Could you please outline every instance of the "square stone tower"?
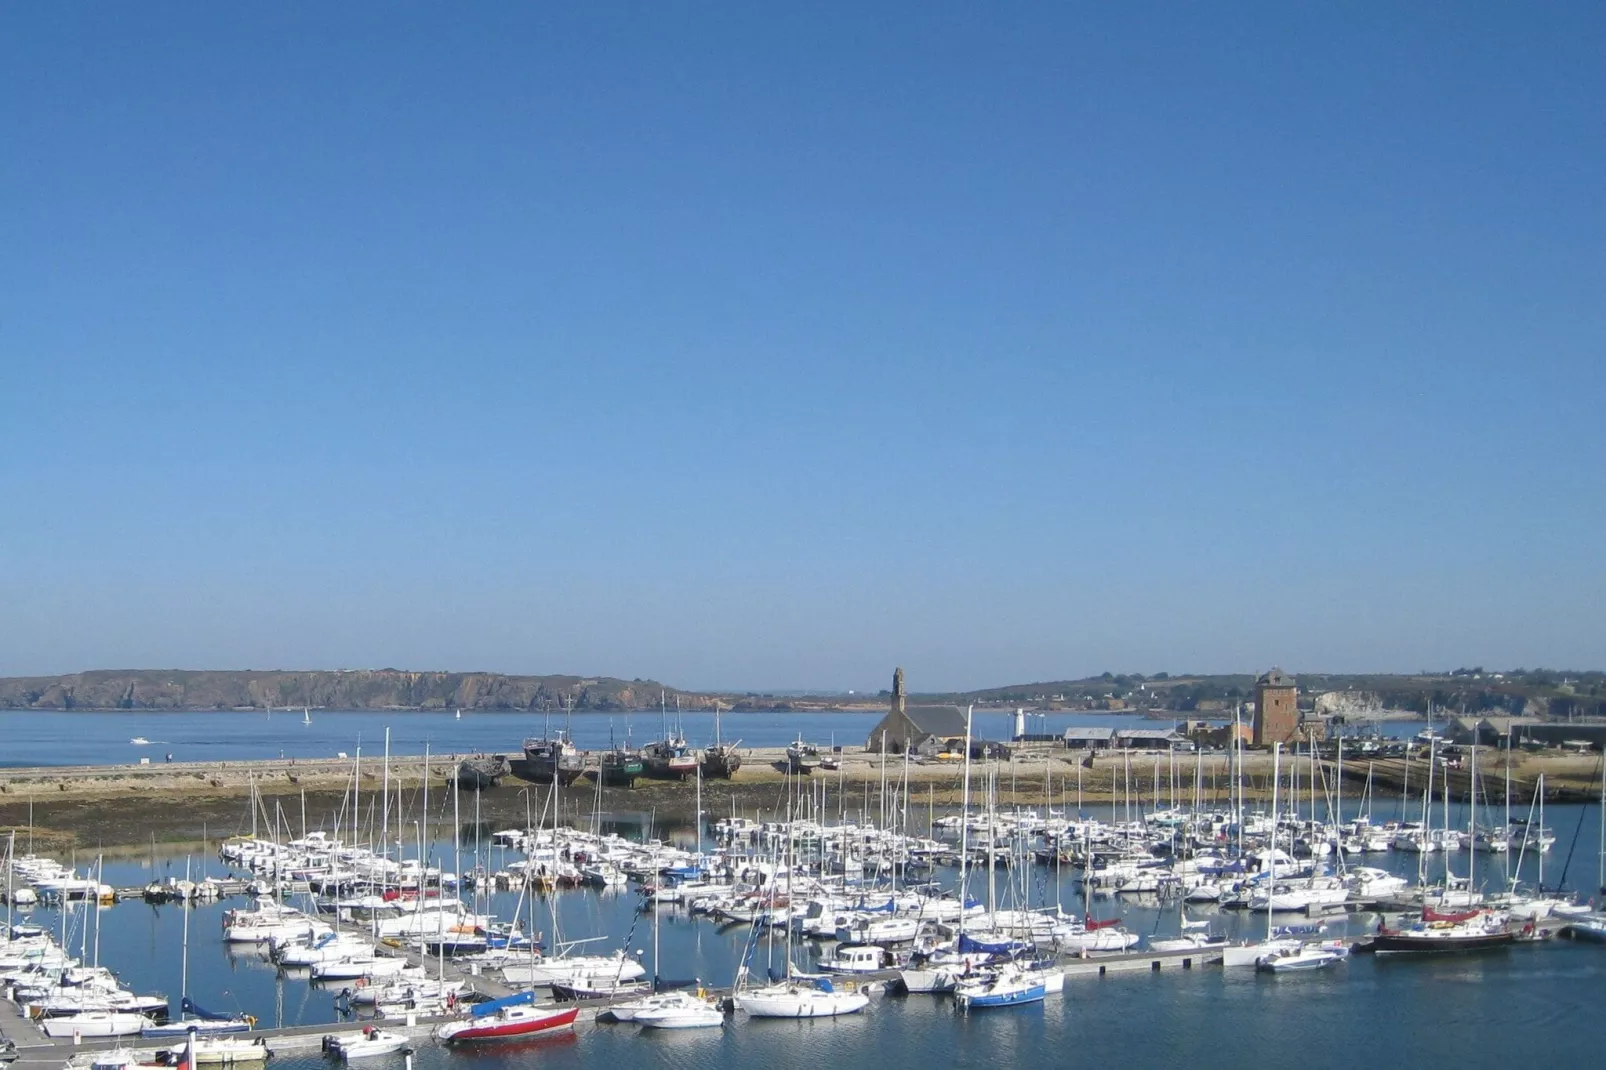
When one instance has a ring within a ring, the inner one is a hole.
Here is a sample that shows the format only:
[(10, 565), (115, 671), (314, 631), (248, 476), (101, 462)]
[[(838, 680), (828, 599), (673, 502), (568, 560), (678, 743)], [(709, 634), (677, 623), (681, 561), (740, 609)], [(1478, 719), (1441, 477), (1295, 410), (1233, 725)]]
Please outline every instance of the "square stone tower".
[(1252, 741), (1255, 746), (1268, 746), (1278, 742), (1288, 743), (1294, 739), (1298, 731), (1299, 719), (1297, 704), (1297, 687), (1294, 679), (1276, 667), (1257, 679), (1255, 690), (1256, 705)]

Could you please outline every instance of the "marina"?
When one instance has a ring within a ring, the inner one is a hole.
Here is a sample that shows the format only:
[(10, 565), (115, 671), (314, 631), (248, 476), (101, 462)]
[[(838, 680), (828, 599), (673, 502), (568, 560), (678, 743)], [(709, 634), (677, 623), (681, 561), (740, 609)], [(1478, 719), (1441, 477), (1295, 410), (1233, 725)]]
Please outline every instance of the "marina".
[[(1557, 880), (1591, 878), (1601, 865), (1598, 807), (1483, 800), (1475, 808), (1442, 798), (1443, 781), (1394, 800), (1340, 795), (1318, 761), (1276, 751), (1272, 803), (1167, 797), (1155, 775), (1147, 793), (1081, 806), (1066, 788), (1035, 806), (999, 802), (1008, 765), (980, 760), (963, 764), (960, 806), (923, 806), (906, 761), (879, 756), (881, 779), (862, 791), (831, 794), (826, 777), (792, 775), (768, 813), (619, 826), (600, 812), (558, 819), (558, 785), (515, 788), (529, 820), (500, 828), (476, 819), (475, 808), (506, 787), (440, 792), (381, 756), (378, 791), (354, 775), (341, 807), (321, 814), (288, 814), (284, 800), (252, 795), (248, 832), (225, 837), (208, 856), (125, 858), (80, 869), (6, 843), (8, 950), (111, 971), (130, 1000), (156, 987), (164, 1012), (180, 993), (250, 1020), (240, 1040), (285, 1063), (369, 1044), (375, 1061), (400, 1057), (403, 1043), (426, 1063), (480, 1037), (528, 1035), (538, 1043), (618, 1044), (624, 1035), (757, 1029), (765, 1016), (871, 1020), (894, 1031), (915, 1016), (1062, 1015), (1110, 986), (1149, 976), (1167, 1007), (1191, 991), (1235, 992), (1245, 977), (1297, 974), (1335, 978), (1331, 998), (1343, 1002), (1346, 977), (1392, 984), (1402, 970), (1442, 971), (1432, 962), (1385, 964), (1396, 957), (1473, 963), (1489, 985), (1506, 972), (1602, 975), (1591, 895), (1555, 891)], [(23, 1067), (57, 1067), (126, 1049), (143, 1062), (178, 1043), (152, 1015), (142, 1037), (100, 1038), (42, 1020), (34, 968), (13, 964), (3, 1029)], [(1410, 954), (1412, 931), (1448, 948), (1474, 920), (1484, 934), (1452, 956)], [(1446, 848), (1414, 850), (1425, 829)], [(186, 971), (173, 983), (174, 948)]]

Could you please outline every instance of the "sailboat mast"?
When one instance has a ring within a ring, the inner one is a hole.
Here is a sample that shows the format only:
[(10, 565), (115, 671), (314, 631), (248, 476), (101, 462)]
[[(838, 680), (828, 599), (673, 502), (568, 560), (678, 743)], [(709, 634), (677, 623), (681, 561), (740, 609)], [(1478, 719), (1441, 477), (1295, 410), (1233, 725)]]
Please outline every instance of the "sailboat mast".
[(1475, 840), (1476, 830), (1477, 771), (1477, 739), (1475, 726), (1472, 747), (1471, 745), (1468, 818), (1468, 854), (1469, 860), (1468, 883), (1468, 906), (1472, 904), (1472, 896), (1475, 889), (1475, 863), (1477, 852)]
[(1271, 846), (1267, 857), (1268, 865), (1267, 888), (1266, 938), (1269, 943), (1272, 935), (1272, 913), (1276, 871), (1278, 794), (1280, 775), (1280, 764), (1281, 742), (1274, 742), (1274, 761)]
[(967, 902), (969, 802), (970, 798), (971, 742), (973, 710), (973, 704), (967, 708), (966, 718), (961, 818), (961, 839), (959, 891), (960, 909), (958, 928), (959, 936), (963, 938)]
[(188, 937), (189, 926), (190, 904), (194, 889), (191, 879), (190, 858), (186, 857), (186, 863), (184, 896), (180, 899), (180, 908), (183, 912), (181, 947), (181, 1014), (184, 1001), (187, 997)]

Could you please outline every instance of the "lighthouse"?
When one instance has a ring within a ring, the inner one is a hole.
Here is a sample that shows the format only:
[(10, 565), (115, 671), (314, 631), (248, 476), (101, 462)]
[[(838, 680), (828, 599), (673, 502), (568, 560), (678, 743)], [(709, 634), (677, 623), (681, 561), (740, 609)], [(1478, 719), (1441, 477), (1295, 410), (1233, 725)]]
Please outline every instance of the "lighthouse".
[(1018, 707), (1015, 712), (1014, 721), (1014, 725), (1012, 737), (1014, 741), (1019, 741), (1023, 740), (1026, 734), (1026, 717), (1024, 709)]

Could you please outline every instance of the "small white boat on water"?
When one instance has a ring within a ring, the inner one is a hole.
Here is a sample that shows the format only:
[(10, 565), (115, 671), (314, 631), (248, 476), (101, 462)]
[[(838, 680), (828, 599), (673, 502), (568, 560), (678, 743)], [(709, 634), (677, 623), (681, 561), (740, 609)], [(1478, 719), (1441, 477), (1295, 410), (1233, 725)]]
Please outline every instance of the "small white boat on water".
[(645, 1011), (668, 1007), (684, 1007), (704, 1001), (684, 991), (667, 991), (644, 996), (640, 998), (617, 1003), (606, 1009), (605, 1013), (620, 1022), (630, 1022), (635, 1020), (637, 1014)]
[(1346, 959), (1348, 952), (1341, 944), (1331, 943), (1317, 944), (1302, 944), (1296, 949), (1280, 951), (1265, 956), (1256, 963), (1257, 970), (1276, 973), (1309, 971), (1331, 966)]
[(409, 1039), (407, 1035), (386, 1030), (379, 1027), (368, 1027), (359, 1032), (326, 1036), (323, 1040), (323, 1048), (326, 1053), (335, 1055), (345, 1061), (386, 1055), (404, 1051), (408, 1047)]
[(678, 999), (666, 1000), (655, 1006), (640, 1010), (634, 1016), (633, 1020), (645, 1028), (675, 1029), (706, 1028), (723, 1026), (725, 1015), (717, 1006), (688, 993), (670, 993)]
[(150, 741), (143, 737), (136, 736), (130, 739), (130, 745), (143, 746), (150, 745)]
[(1261, 959), (1274, 955), (1297, 950), (1302, 943), (1297, 937), (1264, 941), (1256, 943), (1225, 946), (1222, 950), (1224, 967), (1256, 967)]

